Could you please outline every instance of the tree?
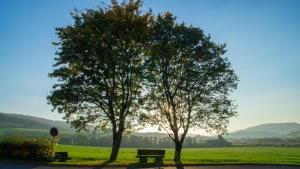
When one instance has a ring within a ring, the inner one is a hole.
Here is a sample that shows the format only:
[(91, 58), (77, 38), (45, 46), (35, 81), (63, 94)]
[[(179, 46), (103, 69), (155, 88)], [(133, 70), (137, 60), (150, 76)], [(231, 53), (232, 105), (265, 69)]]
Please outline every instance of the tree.
[(53, 72), (49, 74), (50, 77), (58, 79), (47, 99), (59, 113), (63, 113), (66, 120), (79, 130), (85, 129), (88, 124), (103, 128), (111, 128), (113, 136), (112, 151), (110, 157), (110, 161), (116, 160), (121, 142), (122, 136), (125, 129), (131, 129), (137, 120), (139, 106), (138, 102), (141, 94), (141, 83), (143, 79), (143, 51), (148, 42), (149, 32), (148, 28), (152, 20), (152, 16), (151, 12), (141, 13), (140, 8), (142, 4), (141, 1), (130, 0), (126, 3), (117, 4), (116, 0), (112, 0), (111, 6), (81, 11), (76, 10), (72, 15), (74, 24), (56, 29), (59, 40), (55, 45), (59, 46)]
[(238, 79), (227, 58), (222, 56), (225, 52), (225, 45), (212, 42), (211, 38), (205, 35), (201, 29), (183, 24), (176, 23), (176, 19), (170, 13), (166, 13), (157, 17), (154, 26), (154, 32), (149, 57), (146, 62), (147, 68), (147, 90), (145, 107), (149, 112), (145, 113), (144, 117), (150, 124), (159, 126), (159, 128), (166, 131), (175, 144), (175, 152), (174, 161), (180, 161), (181, 157), (182, 144), (190, 128), (201, 128), (210, 131), (215, 130), (221, 132), (225, 131), (229, 120), (228, 119), (236, 114), (234, 105), (232, 101), (229, 97), (230, 92), (237, 87), (237, 83)]

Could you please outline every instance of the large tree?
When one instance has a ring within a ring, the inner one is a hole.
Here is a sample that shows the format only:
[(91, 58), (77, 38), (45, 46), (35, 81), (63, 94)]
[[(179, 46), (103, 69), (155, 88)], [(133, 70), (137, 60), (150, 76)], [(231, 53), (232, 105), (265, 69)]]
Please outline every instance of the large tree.
[(90, 9), (82, 11), (76, 11), (72, 14), (74, 23), (70, 25), (56, 29), (59, 41), (55, 43), (58, 47), (57, 57), (55, 59), (54, 70), (48, 76), (58, 79), (51, 92), (48, 97), (49, 102), (59, 113), (63, 113), (66, 120), (79, 130), (84, 129), (88, 124), (98, 127), (103, 127), (112, 129), (113, 138), (112, 143), (112, 149), (110, 161), (116, 160), (120, 146), (123, 131), (132, 127), (138, 116), (138, 103), (141, 93), (141, 83), (143, 79), (143, 65), (144, 49), (148, 42), (149, 32), (149, 28), (152, 18), (151, 12), (141, 13), (140, 9), (142, 2), (130, 0), (120, 4), (113, 0), (111, 5), (106, 7), (102, 6), (97, 9)]
[(170, 13), (166, 13), (157, 17), (154, 26), (154, 32), (149, 57), (146, 63), (147, 67), (147, 81), (146, 86), (147, 98), (145, 108), (150, 111), (145, 114), (145, 119), (149, 121), (152, 125), (156, 125), (167, 132), (175, 144), (175, 152), (174, 161), (180, 161), (183, 142), (190, 128), (197, 128), (221, 132), (225, 131), (229, 118), (236, 114), (234, 106), (229, 96), (230, 92), (237, 87), (238, 78), (231, 67), (229, 61), (223, 55), (225, 52), (225, 45), (214, 43), (209, 36), (206, 36), (201, 29), (183, 24), (176, 23), (176, 19)]

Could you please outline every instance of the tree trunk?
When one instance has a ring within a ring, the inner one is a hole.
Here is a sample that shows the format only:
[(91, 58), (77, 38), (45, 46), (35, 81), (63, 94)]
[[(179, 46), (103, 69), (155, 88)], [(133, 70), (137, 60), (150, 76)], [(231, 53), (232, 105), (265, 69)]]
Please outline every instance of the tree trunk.
[(182, 142), (176, 141), (175, 144), (175, 150), (174, 161), (177, 162), (181, 162), (181, 154), (182, 146)]
[(119, 131), (113, 134), (113, 138), (112, 149), (109, 161), (115, 161), (117, 158), (121, 143), (122, 137), (122, 132)]

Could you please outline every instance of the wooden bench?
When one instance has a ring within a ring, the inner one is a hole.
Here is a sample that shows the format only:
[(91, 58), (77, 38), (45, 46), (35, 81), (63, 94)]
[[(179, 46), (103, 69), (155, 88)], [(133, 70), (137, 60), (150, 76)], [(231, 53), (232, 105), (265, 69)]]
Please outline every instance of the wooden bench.
[(55, 159), (57, 159), (61, 162), (71, 159), (68, 155), (68, 152), (55, 152)]
[(141, 162), (147, 162), (147, 158), (155, 158), (155, 162), (162, 162), (165, 155), (165, 150), (153, 149), (139, 149), (138, 148), (136, 157), (139, 158), (140, 163)]

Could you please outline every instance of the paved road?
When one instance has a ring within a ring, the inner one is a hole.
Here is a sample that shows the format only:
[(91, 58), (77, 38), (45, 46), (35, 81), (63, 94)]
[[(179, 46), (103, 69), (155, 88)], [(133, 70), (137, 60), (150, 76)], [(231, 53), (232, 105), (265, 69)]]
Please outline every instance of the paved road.
[[(197, 166), (191, 166), (167, 167), (163, 167), (163, 169), (300, 169), (300, 166), (277, 165), (276, 165), (201, 165)], [(0, 164), (0, 169), (134, 169), (134, 167), (103, 167), (105, 168), (97, 167), (80, 167), (64, 166), (66, 167), (60, 166), (45, 166), (21, 164)], [(158, 169), (158, 167), (154, 167), (152, 168), (142, 168), (145, 169)]]

